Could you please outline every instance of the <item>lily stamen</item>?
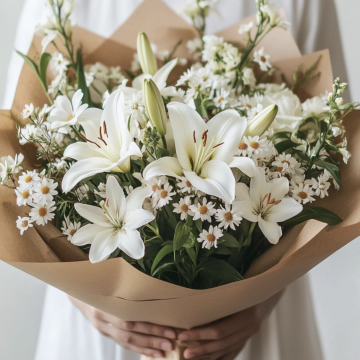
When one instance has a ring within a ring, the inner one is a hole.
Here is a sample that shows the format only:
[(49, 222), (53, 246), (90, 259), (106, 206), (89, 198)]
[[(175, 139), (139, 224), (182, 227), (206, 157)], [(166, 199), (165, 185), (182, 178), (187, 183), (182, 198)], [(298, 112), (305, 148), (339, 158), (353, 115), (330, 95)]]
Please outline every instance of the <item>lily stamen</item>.
[(88, 139), (83, 135), (79, 133), (79, 136), (84, 140), (87, 142), (94, 144), (99, 148), (101, 148), (101, 146), (100, 146), (95, 142)]
[(196, 143), (195, 129), (193, 132), (193, 138), (195, 145)]
[(224, 142), (223, 142), (221, 143), (220, 143), (214, 146), (213, 149), (214, 149), (224, 144)]
[(99, 127), (99, 131), (100, 137), (97, 138), (102, 141), (104, 141), (102, 142), (106, 145), (104, 146), (107, 146), (107, 144), (103, 138), (102, 135), (102, 127)]
[(106, 123), (107, 122), (103, 121), (104, 134), (108, 137), (107, 128)]

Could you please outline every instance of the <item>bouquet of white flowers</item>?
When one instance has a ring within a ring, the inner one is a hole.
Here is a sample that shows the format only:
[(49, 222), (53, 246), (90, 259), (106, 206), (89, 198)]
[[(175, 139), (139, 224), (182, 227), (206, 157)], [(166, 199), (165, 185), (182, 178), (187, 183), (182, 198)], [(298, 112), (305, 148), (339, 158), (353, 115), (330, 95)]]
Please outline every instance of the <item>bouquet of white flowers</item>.
[[(24, 147), (14, 158), (4, 152), (18, 147), (13, 140), (5, 140), (11, 130), (11, 125), (3, 125), (0, 167), (1, 184), (15, 191), (17, 205), (27, 210), (15, 221), (21, 235), (10, 243), (8, 238), (1, 238), (0, 254), (3, 259), (83, 300), (124, 319), (148, 321), (186, 328), (212, 321), (250, 306), (272, 295), (360, 233), (358, 222), (354, 231), (343, 232), (342, 239), (335, 247), (313, 249), (302, 245), (323, 241), (323, 231), (337, 231), (353, 224), (356, 205), (349, 212), (333, 211), (339, 197), (334, 190), (344, 189), (344, 195), (356, 190), (349, 184), (342, 184), (340, 164), (350, 159), (343, 118), (359, 104), (344, 104), (342, 94), (348, 85), (336, 79), (330, 93), (318, 83), (333, 76), (322, 72), (322, 67), (327, 71), (327, 53), (293, 61), (274, 67), (263, 40), (274, 32), (281, 37), (288, 26), (276, 5), (258, 0), (256, 17), (241, 24), (236, 41), (226, 42), (222, 36), (205, 35), (206, 18), (215, 2), (190, 0), (182, 11), (193, 21), (193, 30), (185, 23), (170, 49), (157, 50), (144, 32), (137, 33), (137, 53), (131, 52), (128, 44), (94, 38), (91, 45), (77, 47), (76, 42), (90, 42), (82, 29), (74, 29), (71, 22), (72, 1), (49, 1), (50, 14), (38, 25), (37, 34), (42, 36), (41, 53), (37, 54), (33, 47), (28, 55), (20, 54), (37, 77), (48, 102), (36, 93), (40, 86), (21, 79), (13, 111), (20, 100), (35, 98), (21, 113), (23, 120), (17, 122), (17, 138)], [(186, 318), (181, 310), (204, 295), (211, 303), (219, 298), (219, 289), (232, 293), (227, 306), (217, 311), (195, 307)], [(310, 260), (293, 268), (283, 260), (293, 255), (304, 256), (304, 250)], [(8, 207), (4, 222), (18, 213), (9, 203), (14, 195), (4, 189), (2, 193)], [(83, 261), (62, 264), (61, 275), (57, 260), (68, 261), (88, 259), (94, 264), (113, 259), (97, 265)], [(260, 287), (280, 272), (280, 276), (266, 292)], [(139, 11), (124, 26), (144, 24), (136, 18)], [(165, 13), (170, 11), (160, 2), (151, 3)], [(109, 59), (116, 50), (117, 67)], [(48, 268), (26, 262), (45, 262)], [(189, 54), (177, 59), (177, 52), (184, 54), (187, 47)], [(260, 272), (264, 276), (243, 280)], [(22, 239), (27, 235), (30, 240), (25, 247)], [(108, 281), (109, 272), (119, 276)], [(309, 87), (318, 92), (309, 96)], [(167, 316), (160, 317), (165, 305)], [(96, 276), (84, 278), (87, 271)], [(304, 226), (294, 226), (313, 219)], [(312, 205), (320, 201), (323, 207)], [(272, 273), (264, 271), (273, 266)]]

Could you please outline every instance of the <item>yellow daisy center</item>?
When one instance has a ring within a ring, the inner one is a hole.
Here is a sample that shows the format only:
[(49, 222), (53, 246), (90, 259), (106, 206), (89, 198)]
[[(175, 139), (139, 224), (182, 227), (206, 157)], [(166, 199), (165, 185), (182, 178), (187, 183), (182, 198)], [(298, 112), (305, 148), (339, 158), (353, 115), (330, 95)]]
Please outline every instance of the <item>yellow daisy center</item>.
[(225, 212), (224, 219), (228, 222), (229, 222), (233, 220), (233, 214), (231, 212), (227, 212), (226, 214)]
[(24, 178), (24, 180), (26, 183), (30, 183), (32, 180), (32, 176), (28, 175)]
[(22, 227), (27, 227), (28, 225), (28, 220), (23, 220), (22, 223)]
[(40, 217), (43, 217), (47, 215), (47, 209), (45, 207), (41, 207), (38, 209), (38, 213)]
[(213, 242), (217, 239), (216, 238), (213, 234), (208, 234), (206, 237), (207, 240), (211, 242)]
[(51, 189), (47, 186), (42, 186), (41, 189), (41, 193), (45, 195), (48, 194), (49, 194), (50, 190)]
[(26, 199), (29, 198), (30, 194), (29, 191), (25, 191), (21, 193), (22, 198)]

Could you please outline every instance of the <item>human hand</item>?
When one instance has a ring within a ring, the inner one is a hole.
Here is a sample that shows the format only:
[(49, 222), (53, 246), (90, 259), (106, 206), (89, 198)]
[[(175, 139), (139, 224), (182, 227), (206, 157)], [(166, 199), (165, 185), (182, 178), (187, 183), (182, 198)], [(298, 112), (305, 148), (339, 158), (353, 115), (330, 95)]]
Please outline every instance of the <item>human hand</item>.
[(173, 343), (170, 339), (176, 339), (176, 334), (172, 328), (143, 322), (132, 322), (124, 321), (116, 317), (106, 313), (76, 299), (69, 296), (70, 299), (73, 303), (84, 315), (101, 334), (108, 337), (121, 346), (129, 350), (152, 357), (164, 357), (163, 351), (169, 351), (173, 349)]
[(177, 338), (182, 341), (198, 341), (197, 345), (190, 345), (184, 352), (185, 359), (193, 359), (197, 358), (213, 360), (233, 360), (246, 344), (247, 340), (259, 331), (262, 322), (270, 313), (280, 298), (282, 293), (280, 293), (266, 301), (250, 308), (210, 324), (190, 330), (181, 332)]

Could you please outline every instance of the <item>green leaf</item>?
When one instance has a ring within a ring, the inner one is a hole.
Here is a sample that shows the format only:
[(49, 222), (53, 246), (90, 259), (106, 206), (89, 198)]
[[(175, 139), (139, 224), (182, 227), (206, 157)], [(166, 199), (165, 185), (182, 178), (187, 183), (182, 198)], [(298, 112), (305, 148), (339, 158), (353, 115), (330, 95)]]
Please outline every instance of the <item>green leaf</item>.
[(231, 255), (234, 253), (226, 247), (217, 247), (219, 248), (215, 249), (214, 253), (220, 255)]
[(40, 61), (40, 78), (43, 85), (47, 92), (46, 74), (47, 72), (48, 65), (52, 57), (51, 54), (47, 53), (43, 53), (41, 56)]
[(168, 262), (170, 263), (166, 263), (162, 264), (156, 268), (156, 269), (152, 274), (152, 276), (158, 276), (165, 271), (171, 271), (171, 268), (173, 268), (173, 271), (176, 271), (176, 268), (174, 262)]
[(40, 75), (38, 67), (34, 61), (26, 55), (16, 50), (16, 51), (24, 60), (32, 69), (36, 74), (40, 80), (41, 81)]
[(169, 151), (167, 149), (163, 148), (158, 148), (156, 151), (156, 155), (157, 159), (164, 157), (166, 157), (170, 155)]
[(186, 242), (191, 234), (192, 228), (187, 226), (184, 222), (179, 222), (176, 227), (173, 242), (173, 250), (175, 255), (175, 251), (179, 250)]
[(341, 218), (331, 211), (325, 208), (319, 207), (310, 207), (308, 208), (304, 208), (302, 212), (296, 216), (290, 219), (282, 224), (286, 227), (291, 228), (299, 224), (309, 220), (314, 219), (328, 224), (329, 225), (335, 225), (343, 221)]
[(202, 231), (202, 223), (201, 219), (197, 219), (196, 221), (195, 219), (195, 225), (197, 230), (201, 233)]
[(131, 81), (132, 80), (137, 76), (134, 74), (130, 71), (125, 69), (125, 73), (127, 74)]
[(151, 268), (151, 274), (154, 275), (154, 271), (156, 267), (163, 258), (167, 255), (173, 251), (173, 245), (166, 245), (160, 250), (155, 258)]
[(272, 140), (279, 139), (290, 139), (292, 133), (290, 132), (278, 132), (273, 135)]
[(185, 248), (193, 248), (196, 242), (196, 238), (194, 234), (192, 232), (188, 235), (190, 236), (186, 239), (186, 241), (183, 246)]
[(236, 238), (228, 233), (224, 233), (222, 238), (219, 240), (222, 240), (221, 242), (219, 241), (219, 245), (229, 247), (238, 248), (240, 245)]
[(186, 248), (186, 251), (189, 257), (195, 266), (196, 264), (197, 266), (197, 257), (194, 249), (192, 248)]
[(210, 258), (200, 266), (199, 272), (203, 278), (209, 279), (215, 282), (217, 286), (237, 281), (244, 279), (239, 272), (228, 263), (226, 261), (214, 258)]
[(77, 51), (77, 77), (78, 89), (81, 89), (83, 93), (83, 97), (82, 102), (87, 104), (91, 107), (91, 101), (89, 88), (87, 87), (84, 69), (83, 67), (82, 54), (80, 47)]
[(317, 160), (314, 161), (314, 164), (320, 167), (329, 171), (333, 177), (334, 179), (340, 187), (342, 190), (340, 171), (340, 166), (336, 164), (334, 164), (317, 159)]
[(279, 154), (281, 154), (287, 150), (291, 148), (299, 146), (299, 144), (292, 142), (294, 141), (289, 140), (285, 140), (281, 142), (276, 144), (275, 147)]

